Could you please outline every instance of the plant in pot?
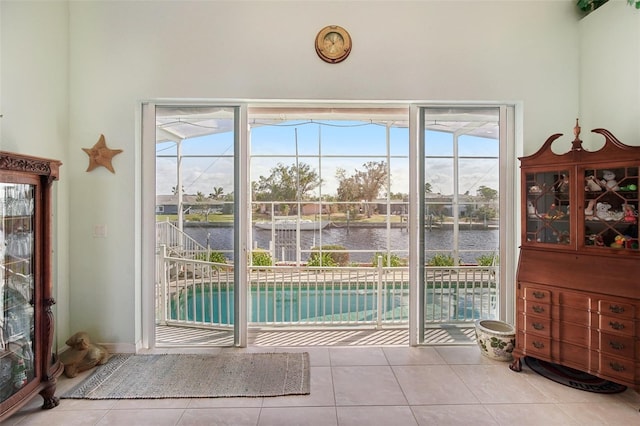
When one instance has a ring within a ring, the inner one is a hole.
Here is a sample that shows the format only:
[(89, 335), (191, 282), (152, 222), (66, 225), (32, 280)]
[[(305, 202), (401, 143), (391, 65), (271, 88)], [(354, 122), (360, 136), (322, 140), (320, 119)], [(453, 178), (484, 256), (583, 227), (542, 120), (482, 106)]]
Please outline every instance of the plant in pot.
[[(577, 0), (577, 5), (580, 10), (588, 14), (596, 9), (608, 1), (609, 0)], [(627, 3), (632, 6), (635, 6), (636, 9), (640, 9), (640, 0), (627, 0)]]
[(596, 9), (608, 1), (609, 0), (577, 0), (577, 5), (580, 10), (588, 14)]

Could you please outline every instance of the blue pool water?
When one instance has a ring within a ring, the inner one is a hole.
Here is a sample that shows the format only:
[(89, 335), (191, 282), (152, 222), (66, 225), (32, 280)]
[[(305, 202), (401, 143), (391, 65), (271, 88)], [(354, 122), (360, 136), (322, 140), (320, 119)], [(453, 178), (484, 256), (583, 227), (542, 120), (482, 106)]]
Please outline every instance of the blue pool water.
[[(259, 323), (319, 322), (336, 321), (376, 321), (377, 303), (377, 295), (374, 290), (341, 287), (316, 289), (312, 288), (302, 288), (294, 290), (277, 288), (272, 287), (252, 290), (249, 303), (250, 322)], [(225, 325), (233, 325), (234, 307), (234, 289), (222, 290), (200, 287), (182, 293), (171, 301), (170, 318), (176, 320)], [(450, 319), (465, 320), (488, 318), (488, 309), (483, 309), (484, 313), (477, 308), (478, 296), (473, 296), (463, 291), (458, 294), (442, 295), (440, 291), (426, 291), (426, 320), (445, 321)], [(408, 289), (390, 288), (382, 297), (383, 319), (408, 320)], [(485, 307), (489, 304), (490, 295), (486, 294), (479, 297)]]
[[(349, 319), (372, 320), (376, 319), (377, 295), (372, 291), (349, 289), (326, 289), (319, 290), (307, 288), (289, 290), (253, 289), (249, 302), (250, 322), (288, 322), (341, 321)], [(216, 289), (198, 288), (173, 299), (171, 303), (171, 319), (222, 324), (233, 324), (233, 308), (234, 290), (219, 291)], [(402, 298), (390, 292), (383, 297), (383, 311), (402, 307)], [(408, 307), (405, 307), (408, 316)]]

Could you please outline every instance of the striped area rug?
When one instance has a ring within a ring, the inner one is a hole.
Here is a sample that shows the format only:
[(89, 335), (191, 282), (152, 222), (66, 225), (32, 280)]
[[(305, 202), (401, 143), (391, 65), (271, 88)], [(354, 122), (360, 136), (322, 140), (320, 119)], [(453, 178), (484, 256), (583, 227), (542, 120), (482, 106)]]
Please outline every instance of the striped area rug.
[(106, 365), (98, 366), (92, 374), (60, 397), (68, 399), (136, 399), (193, 398), (244, 397), (271, 397), (289, 395), (304, 395), (310, 393), (309, 353), (305, 352), (298, 353), (243, 353), (208, 355), (180, 354), (146, 355), (114, 354)]

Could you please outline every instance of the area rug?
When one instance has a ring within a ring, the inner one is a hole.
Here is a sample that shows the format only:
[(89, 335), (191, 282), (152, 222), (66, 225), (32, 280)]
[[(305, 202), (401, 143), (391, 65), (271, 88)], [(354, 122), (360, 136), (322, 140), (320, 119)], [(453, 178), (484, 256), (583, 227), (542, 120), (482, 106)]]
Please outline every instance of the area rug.
[(534, 371), (542, 376), (561, 384), (577, 389), (590, 392), (611, 394), (625, 391), (627, 387), (589, 374), (578, 370), (534, 358), (528, 356), (524, 358), (527, 365)]
[(106, 364), (95, 369), (91, 375), (59, 397), (69, 399), (142, 399), (187, 398), (244, 397), (271, 397), (289, 395), (302, 395), (310, 393), (309, 374), (309, 354), (305, 352), (298, 353), (248, 353), (205, 355), (181, 354), (147, 355), (114, 354)]

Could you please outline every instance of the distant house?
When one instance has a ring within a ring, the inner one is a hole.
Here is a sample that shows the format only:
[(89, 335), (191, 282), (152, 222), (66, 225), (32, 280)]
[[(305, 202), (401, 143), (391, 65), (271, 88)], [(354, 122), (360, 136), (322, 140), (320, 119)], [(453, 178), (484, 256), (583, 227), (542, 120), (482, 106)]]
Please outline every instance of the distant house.
[(327, 204), (319, 204), (313, 203), (315, 204), (304, 204), (301, 209), (302, 211), (302, 215), (314, 215), (322, 213), (323, 214), (327, 214), (329, 210), (329, 205)]
[[(434, 194), (430, 193), (425, 195), (425, 199), (427, 214), (431, 214), (448, 216), (452, 216), (453, 208), (453, 195)], [(392, 215), (406, 215), (408, 212), (408, 202), (400, 200), (391, 200), (388, 205), (386, 199), (377, 199), (372, 202), (375, 211), (379, 214), (387, 214), (387, 210)], [(477, 196), (465, 194), (458, 195), (458, 210), (461, 217), (466, 216), (467, 212), (476, 210), (482, 202)]]

